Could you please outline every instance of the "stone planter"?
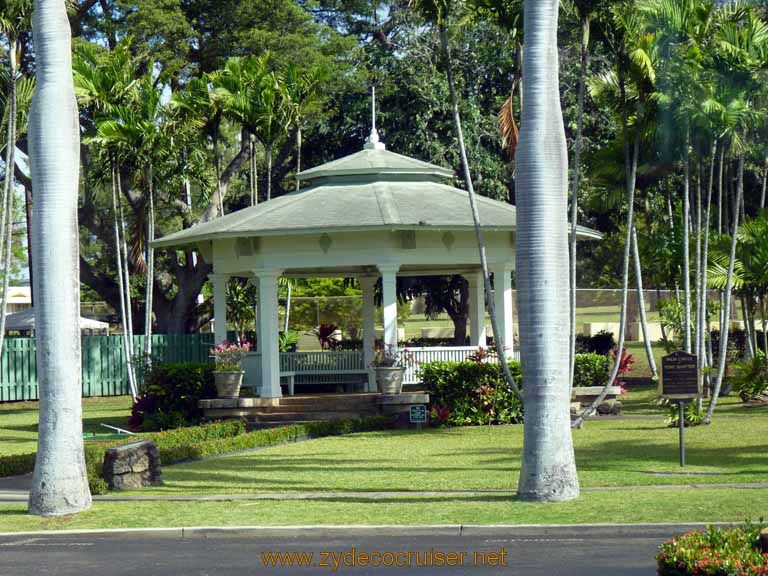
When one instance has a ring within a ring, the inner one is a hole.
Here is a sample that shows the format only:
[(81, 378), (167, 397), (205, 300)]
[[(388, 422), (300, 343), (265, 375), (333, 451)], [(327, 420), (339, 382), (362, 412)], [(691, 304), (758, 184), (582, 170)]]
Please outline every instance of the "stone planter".
[(402, 390), (403, 380), (405, 371), (405, 367), (374, 367), (376, 379), (377, 387), (380, 393), (388, 395), (393, 395), (400, 394)]
[(214, 374), (215, 383), (217, 390), (217, 398), (238, 398), (244, 374), (244, 371), (215, 371)]

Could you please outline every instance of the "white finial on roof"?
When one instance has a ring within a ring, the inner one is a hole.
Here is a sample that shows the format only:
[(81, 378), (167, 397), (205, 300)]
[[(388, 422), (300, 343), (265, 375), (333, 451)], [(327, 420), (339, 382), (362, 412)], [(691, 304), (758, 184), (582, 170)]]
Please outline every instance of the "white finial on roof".
[(364, 149), (384, 150), (385, 146), (383, 142), (380, 142), (378, 133), (376, 129), (376, 105), (375, 86), (372, 86), (371, 106), (372, 104), (371, 113), (371, 122), (372, 126), (370, 134), (364, 145)]

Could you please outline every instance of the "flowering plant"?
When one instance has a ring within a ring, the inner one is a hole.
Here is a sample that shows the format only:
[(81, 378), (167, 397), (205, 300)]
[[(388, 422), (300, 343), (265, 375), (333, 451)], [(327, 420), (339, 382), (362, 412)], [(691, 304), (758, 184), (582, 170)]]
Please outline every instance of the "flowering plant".
[(240, 344), (224, 342), (211, 349), (211, 353), (215, 361), (215, 371), (220, 372), (235, 372), (240, 371), (242, 359), (251, 348), (250, 342), (244, 342)]
[(413, 360), (413, 354), (404, 349), (398, 350), (392, 345), (376, 346), (373, 359), (369, 366), (373, 368), (384, 367), (401, 368)]

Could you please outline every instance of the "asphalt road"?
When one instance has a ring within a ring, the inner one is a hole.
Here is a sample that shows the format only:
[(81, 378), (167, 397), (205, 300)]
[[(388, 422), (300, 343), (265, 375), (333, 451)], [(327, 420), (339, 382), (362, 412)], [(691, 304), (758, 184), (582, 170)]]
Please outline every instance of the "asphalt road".
[[(208, 537), (151, 536), (135, 534), (0, 537), (0, 576), (89, 575), (109, 576), (126, 575), (156, 576), (181, 575), (185, 576), (274, 574), (278, 575), (309, 574), (402, 574), (431, 576), (457, 574), (547, 576), (651, 576), (655, 574), (654, 557), (657, 546), (664, 538), (673, 535), (671, 530), (655, 533), (639, 532), (634, 535), (609, 536), (570, 533), (559, 536), (525, 537), (483, 536), (423, 536), (339, 537), (335, 536), (259, 537), (227, 534)], [(390, 567), (344, 566), (344, 554), (355, 548), (356, 553), (403, 552), (400, 556), (385, 559), (407, 561), (407, 552), (431, 553), (466, 552), (464, 567), (431, 566)], [(317, 566), (297, 567), (264, 566), (261, 552), (292, 552), (313, 553), (312, 560)], [(484, 554), (488, 564), (495, 562), (496, 566), (471, 566), (477, 552)], [(501, 566), (503, 549), (505, 566)]]

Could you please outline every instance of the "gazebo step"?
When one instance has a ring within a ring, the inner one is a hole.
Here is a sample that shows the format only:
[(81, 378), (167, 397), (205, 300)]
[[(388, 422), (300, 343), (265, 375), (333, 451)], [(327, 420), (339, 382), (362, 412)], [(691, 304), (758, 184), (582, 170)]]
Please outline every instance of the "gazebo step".
[(377, 413), (372, 410), (367, 412), (355, 411), (346, 412), (342, 411), (320, 412), (322, 411), (300, 412), (289, 412), (255, 413), (252, 417), (255, 422), (278, 422), (283, 423), (314, 420), (326, 420), (349, 419), (365, 416), (371, 416)]

